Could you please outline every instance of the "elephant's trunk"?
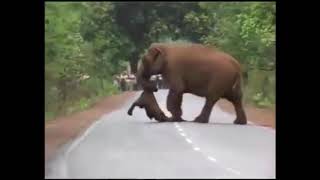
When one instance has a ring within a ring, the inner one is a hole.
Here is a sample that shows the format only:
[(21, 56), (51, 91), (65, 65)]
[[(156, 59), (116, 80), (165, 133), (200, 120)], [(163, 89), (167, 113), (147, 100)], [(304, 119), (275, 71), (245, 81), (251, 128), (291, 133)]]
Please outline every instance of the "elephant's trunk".
[(151, 82), (149, 80), (151, 76), (152, 75), (148, 72), (147, 68), (144, 67), (144, 65), (140, 65), (142, 66), (139, 66), (137, 73), (137, 83), (142, 86), (143, 89), (145, 90), (149, 90), (155, 92), (157, 91), (157, 89), (155, 85)]

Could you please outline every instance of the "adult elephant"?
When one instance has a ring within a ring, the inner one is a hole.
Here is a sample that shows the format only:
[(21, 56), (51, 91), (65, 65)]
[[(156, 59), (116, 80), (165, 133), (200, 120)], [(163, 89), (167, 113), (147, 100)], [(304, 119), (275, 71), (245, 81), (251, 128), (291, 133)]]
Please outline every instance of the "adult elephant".
[(241, 81), (242, 81), (240, 64), (231, 56), (214, 48), (204, 46), (200, 44), (186, 44), (164, 43), (153, 43), (149, 48), (146, 54), (144, 54), (138, 68), (137, 77), (138, 82), (145, 89), (156, 91), (158, 90), (153, 83), (149, 81), (150, 75), (162, 74), (163, 80), (168, 84), (169, 92), (167, 99), (167, 109), (172, 113), (171, 121), (185, 121), (181, 118), (182, 114), (181, 105), (184, 92), (207, 98), (205, 104), (199, 116), (195, 118), (194, 122), (208, 123), (211, 112), (214, 105), (220, 98), (224, 98), (230, 101), (234, 106), (236, 113), (236, 119), (233, 124), (246, 124), (247, 122), (246, 116), (242, 104), (242, 98)]

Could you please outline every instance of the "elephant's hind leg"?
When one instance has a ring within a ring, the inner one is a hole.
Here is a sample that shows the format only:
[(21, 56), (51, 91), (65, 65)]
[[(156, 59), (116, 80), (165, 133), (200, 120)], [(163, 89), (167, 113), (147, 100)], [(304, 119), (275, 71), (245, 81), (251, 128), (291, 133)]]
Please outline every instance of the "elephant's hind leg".
[(244, 111), (243, 106), (241, 101), (235, 101), (233, 102), (232, 102), (235, 108), (237, 118), (236, 119), (234, 122), (234, 124), (238, 124), (243, 125), (247, 124), (247, 121), (246, 116)]
[(234, 120), (234, 124), (238, 124), (243, 125), (247, 124), (247, 120), (245, 112), (243, 107), (242, 98), (243, 98), (241, 89), (239, 88), (235, 88), (230, 94), (226, 96), (226, 99), (230, 101), (233, 105), (236, 112), (236, 119)]

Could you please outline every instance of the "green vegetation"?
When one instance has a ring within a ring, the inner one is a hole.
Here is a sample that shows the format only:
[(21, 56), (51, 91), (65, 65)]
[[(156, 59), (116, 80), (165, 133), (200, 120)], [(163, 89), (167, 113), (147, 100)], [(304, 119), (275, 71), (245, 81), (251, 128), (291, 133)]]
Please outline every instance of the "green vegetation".
[(152, 42), (178, 41), (187, 42), (194, 42), (212, 45), (232, 55), (242, 63), (245, 88), (245, 102), (264, 107), (274, 107), (275, 99), (275, 3), (269, 2), (212, 2), (190, 3), (182, 2), (171, 3), (159, 2), (155, 3), (135, 2), (128, 3), (112, 2), (46, 2), (45, 7), (45, 105), (46, 119), (54, 118), (58, 115), (63, 115), (86, 108), (98, 99), (118, 92), (112, 81), (112, 76), (126, 69), (128, 62), (135, 73), (139, 57)]

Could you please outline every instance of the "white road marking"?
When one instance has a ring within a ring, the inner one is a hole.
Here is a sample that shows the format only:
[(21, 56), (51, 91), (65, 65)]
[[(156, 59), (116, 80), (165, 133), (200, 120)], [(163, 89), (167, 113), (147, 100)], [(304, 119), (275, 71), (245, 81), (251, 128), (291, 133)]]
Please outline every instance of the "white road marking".
[(216, 162), (218, 161), (214, 158), (210, 156), (208, 156), (208, 159), (212, 161)]
[(68, 156), (68, 154), (80, 144), (85, 138), (98, 124), (102, 122), (102, 116), (88, 128), (86, 129), (84, 133), (77, 137), (73, 142), (68, 148), (65, 155)]
[[(180, 135), (186, 138), (184, 139), (190, 144), (192, 144), (193, 143), (191, 139), (187, 138), (185, 133), (183, 133), (183, 129), (181, 128), (177, 122), (174, 122), (174, 124), (176, 128), (179, 132)], [(240, 172), (231, 168), (229, 168), (223, 167), (227, 170), (235, 174), (240, 175)], [(214, 157), (210, 156), (207, 156), (207, 158), (211, 161), (216, 163), (217, 161)], [(194, 151), (201, 152), (201, 151), (200, 147), (194, 146), (193, 144), (193, 147), (192, 147)], [(257, 125), (249, 121), (247, 122), (250, 124)], [(273, 130), (268, 128), (262, 127), (264, 129), (271, 130)], [(164, 112), (166, 112), (165, 109)], [(226, 111), (225, 113), (227, 113)]]
[[(240, 172), (231, 168), (224, 168), (227, 170), (238, 175), (240, 175)], [(217, 161), (214, 157), (210, 156), (207, 156), (208, 159), (213, 162), (217, 162)], [(201, 149), (199, 147), (195, 146), (193, 146), (193, 150), (196, 151), (201, 152)], [(190, 144), (192, 144), (192, 140), (188, 138), (185, 138), (186, 141)], [(180, 135), (185, 137), (187, 135), (184, 133), (180, 132)], [(176, 128), (180, 131), (182, 131), (182, 129), (180, 128)]]
[(240, 173), (240, 172), (231, 168), (226, 168), (227, 170), (239, 175)]
[(192, 143), (191, 139), (187, 138), (186, 137), (186, 141), (191, 144)]
[(200, 151), (200, 149), (201, 148), (197, 147), (192, 148), (196, 151)]
[[(63, 155), (64, 156), (64, 160), (62, 164), (60, 172), (62, 172), (62, 176), (65, 178), (68, 178), (68, 167), (65, 162), (71, 152), (77, 147), (78, 147), (81, 142), (86, 138), (89, 133), (101, 123), (104, 117), (104, 115), (100, 117), (100, 118), (90, 125), (90, 127), (88, 128), (80, 135), (74, 140), (73, 141), (70, 145), (66, 150)], [(108, 116), (112, 115), (114, 113), (118, 111), (114, 111), (114, 112), (107, 115)]]

